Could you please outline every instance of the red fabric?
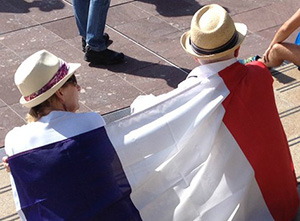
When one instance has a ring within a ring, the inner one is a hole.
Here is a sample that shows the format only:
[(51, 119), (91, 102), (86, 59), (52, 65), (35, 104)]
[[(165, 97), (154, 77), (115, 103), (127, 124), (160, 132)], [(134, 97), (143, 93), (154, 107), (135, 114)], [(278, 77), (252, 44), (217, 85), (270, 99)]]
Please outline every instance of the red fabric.
[(288, 144), (278, 113), (275, 102), (272, 84), (273, 80), (270, 72), (261, 62), (254, 62), (244, 65), (237, 62), (220, 72), (219, 74), (223, 79), (227, 87), (230, 91), (230, 94), (223, 103), (225, 110), (224, 122), (227, 127), (239, 145), (254, 170), (257, 182), (270, 212), (275, 220), (292, 220), (295, 216), (298, 208), (299, 202), (296, 185), (296, 179)]

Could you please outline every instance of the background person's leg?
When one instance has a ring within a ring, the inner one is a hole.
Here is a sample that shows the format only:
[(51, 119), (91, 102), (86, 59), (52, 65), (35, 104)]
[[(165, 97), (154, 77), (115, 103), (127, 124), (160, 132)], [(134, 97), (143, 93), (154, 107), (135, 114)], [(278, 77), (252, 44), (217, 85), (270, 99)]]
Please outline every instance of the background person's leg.
[(124, 54), (120, 53), (107, 49), (106, 42), (107, 42), (103, 36), (105, 27), (108, 8), (109, 8), (110, 0), (90, 0), (89, 14), (88, 17), (87, 26), (86, 41), (87, 45), (85, 53), (84, 60), (96, 64), (100, 64), (107, 65), (121, 63), (124, 59)]
[(270, 51), (269, 56), (269, 62), (265, 62), (265, 64), (269, 67), (275, 67), (280, 66), (283, 62), (285, 60), (295, 64), (295, 65), (300, 66), (300, 45), (298, 45), (291, 43), (283, 43), (279, 44), (275, 44)]
[(76, 22), (80, 36), (82, 36), (82, 38), (86, 39), (86, 35), (87, 23), (88, 18), (89, 6), (90, 0), (73, 0), (73, 10)]
[(109, 8), (110, 2), (110, 0), (90, 0), (89, 11), (87, 25), (86, 41), (88, 46), (93, 50), (96, 51), (102, 51), (106, 49), (106, 45), (105, 40), (103, 37), (106, 21), (107, 13)]

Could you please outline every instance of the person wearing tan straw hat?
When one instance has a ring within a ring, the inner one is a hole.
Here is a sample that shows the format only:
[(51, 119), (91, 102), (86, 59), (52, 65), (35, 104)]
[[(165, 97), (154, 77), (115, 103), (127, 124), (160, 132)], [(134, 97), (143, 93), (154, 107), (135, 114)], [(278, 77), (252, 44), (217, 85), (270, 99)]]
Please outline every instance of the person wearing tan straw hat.
[[(177, 89), (163, 95), (138, 98), (131, 106), (133, 112), (138, 112), (154, 104), (167, 100), (182, 91), (191, 90), (200, 84), (203, 92), (215, 91), (223, 101), (221, 103), (224, 114), (222, 122), (227, 129), (230, 138), (234, 139), (238, 147), (235, 151), (243, 153), (254, 174), (257, 187), (258, 194), (253, 194), (247, 186), (251, 178), (250, 173), (247, 184), (240, 185), (246, 187), (238, 193), (243, 195), (242, 200), (232, 203), (238, 207), (229, 208), (235, 193), (233, 189), (230, 196), (228, 195), (224, 204), (217, 205), (220, 213), (227, 212), (232, 215), (225, 219), (250, 220), (292, 220), (296, 215), (299, 204), (295, 173), (287, 140), (279, 116), (276, 106), (273, 89), (273, 79), (271, 73), (264, 63), (258, 61), (254, 61), (245, 65), (238, 62), (237, 58), (240, 47), (247, 33), (247, 25), (239, 23), (235, 23), (227, 11), (222, 7), (216, 4), (211, 4), (200, 8), (194, 15), (192, 19), (190, 29), (181, 36), (180, 42), (184, 50), (200, 64), (198, 67), (194, 68), (184, 81), (179, 84)], [(252, 198), (256, 203), (261, 202), (261, 196), (264, 202), (255, 210), (247, 203)], [(224, 141), (222, 147), (225, 152), (229, 152), (234, 145)], [(242, 179), (231, 180), (229, 175), (223, 174), (228, 183), (234, 182), (239, 183)], [(225, 166), (233, 169), (237, 166), (229, 159)], [(210, 166), (215, 169), (212, 165), (203, 165), (203, 167)], [(226, 190), (218, 194), (225, 194)], [(226, 158), (225, 153), (221, 155)], [(211, 195), (210, 201), (214, 199)]]
[(225, 9), (217, 5), (209, 5), (199, 10), (193, 17), (191, 23), (191, 29), (183, 34), (180, 41), (182, 46), (186, 52), (193, 56), (202, 60), (216, 60), (229, 55), (233, 53), (239, 47), (243, 41), (245, 37), (247, 32), (247, 28), (245, 24), (238, 23), (234, 23), (228, 13), (225, 12)]
[[(192, 84), (196, 79), (204, 82), (208, 82), (216, 76), (221, 77), (230, 93), (223, 102), (225, 113), (223, 121), (239, 145), (255, 172), (255, 177), (262, 195), (271, 215), (274, 220), (292, 220), (296, 215), (299, 204), (295, 174), (287, 140), (278, 113), (274, 97), (272, 84), (273, 80), (270, 71), (264, 63), (259, 61), (254, 61), (245, 65), (241, 64), (237, 59), (240, 47), (247, 33), (247, 25), (234, 22), (227, 11), (219, 5), (213, 4), (204, 7), (197, 11), (193, 17), (191, 23), (191, 28), (181, 36), (180, 42), (184, 50), (201, 64), (193, 70), (182, 84), (186, 87)], [(247, 216), (254, 211), (245, 211), (245, 221)], [(269, 220), (266, 217), (262, 220)]]
[(5, 136), (5, 150), (8, 157), (3, 159), (6, 167), (11, 174), (12, 189), (17, 212), (22, 220), (110, 220), (118, 214), (114, 211), (118, 208), (120, 217), (138, 217), (131, 220), (140, 220), (137, 210), (126, 208), (131, 202), (129, 198), (130, 191), (121, 190), (117, 184), (112, 171), (114, 153), (110, 148), (110, 143), (105, 135), (105, 122), (101, 115), (94, 112), (82, 113), (74, 113), (79, 109), (78, 96), (81, 87), (76, 82), (75, 72), (81, 64), (66, 62), (45, 50), (41, 50), (28, 57), (19, 67), (15, 74), (15, 83), (21, 94), (20, 103), (30, 109), (28, 116), (28, 124), (13, 129)]
[[(201, 64), (213, 63), (217, 61), (226, 61), (221, 67), (223, 68), (236, 61), (234, 58), (238, 55), (239, 48), (245, 37), (247, 32), (247, 25), (240, 23), (234, 23), (229, 14), (220, 6), (216, 4), (212, 4), (203, 7), (194, 14), (191, 23), (191, 28), (181, 36), (180, 42), (184, 50), (193, 57), (198, 62)], [(153, 104), (165, 99), (173, 94), (172, 91), (171, 93), (162, 95), (155, 97), (152, 95), (141, 95), (131, 104), (131, 112), (137, 112), (142, 110)], [(186, 80), (182, 82), (177, 87), (183, 89), (194, 83), (192, 77), (197, 74), (199, 67), (190, 73)], [(203, 77), (207, 74), (202, 73)], [(233, 59), (227, 62), (229, 59)], [(219, 68), (217, 71), (222, 69)]]

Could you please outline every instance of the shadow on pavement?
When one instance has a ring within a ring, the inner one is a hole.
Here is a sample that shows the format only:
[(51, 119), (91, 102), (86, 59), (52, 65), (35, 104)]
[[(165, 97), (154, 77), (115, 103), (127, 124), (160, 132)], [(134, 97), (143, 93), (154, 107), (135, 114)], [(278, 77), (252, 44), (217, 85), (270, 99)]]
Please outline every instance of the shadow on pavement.
[(272, 69), (271, 72), (273, 76), (277, 80), (281, 83), (286, 84), (288, 84), (292, 82), (296, 81), (296, 79), (285, 74), (283, 73), (291, 70), (295, 68), (292, 66), (288, 66), (290, 67), (287, 67), (279, 71), (275, 69)]
[(125, 62), (117, 65), (109, 65), (105, 66), (103, 65), (99, 65), (89, 64), (90, 67), (106, 69), (115, 73), (123, 73), (131, 75), (143, 77), (150, 78), (164, 79), (171, 88), (177, 88), (178, 84), (183, 81), (186, 77), (190, 70), (184, 69), (180, 69), (171, 65), (167, 65), (138, 60), (129, 56), (125, 56)]
[(62, 9), (66, 6), (65, 5), (62, 0), (35, 0), (31, 1), (19, 0), (0, 0), (0, 13), (29, 13), (31, 8), (39, 8), (40, 11), (47, 12), (54, 10)]
[[(133, 1), (141, 2), (149, 4), (152, 4), (156, 6), (156, 11), (161, 15), (167, 17), (176, 17), (183, 16), (192, 15), (202, 7), (206, 5), (206, 4), (201, 5), (195, 0), (183, 0), (174, 2), (174, 0), (135, 0)], [(223, 6), (229, 13), (231, 11), (227, 8)]]
[(163, 16), (170, 17), (184, 16), (188, 15), (192, 15), (199, 9), (204, 6), (199, 4), (196, 0), (182, 1), (167, 0), (134, 0), (141, 2), (150, 4), (154, 4), (158, 13)]

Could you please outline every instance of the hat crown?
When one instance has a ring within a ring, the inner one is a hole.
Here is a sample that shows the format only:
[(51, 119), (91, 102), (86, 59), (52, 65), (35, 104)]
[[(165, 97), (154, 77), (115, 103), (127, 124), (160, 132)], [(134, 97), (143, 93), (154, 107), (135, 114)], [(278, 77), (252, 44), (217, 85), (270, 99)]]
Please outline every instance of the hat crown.
[(190, 36), (191, 34), (191, 40), (197, 47), (210, 50), (218, 48), (226, 44), (232, 38), (236, 31), (234, 23), (232, 19), (229, 15), (225, 9), (220, 6), (215, 4), (211, 4), (200, 9), (193, 17), (191, 23)]
[(60, 60), (56, 56), (45, 50), (42, 50), (35, 53), (29, 57), (20, 65), (15, 74), (15, 83), (19, 90), (22, 96), (27, 96), (37, 91), (47, 84), (54, 76), (60, 67)]

